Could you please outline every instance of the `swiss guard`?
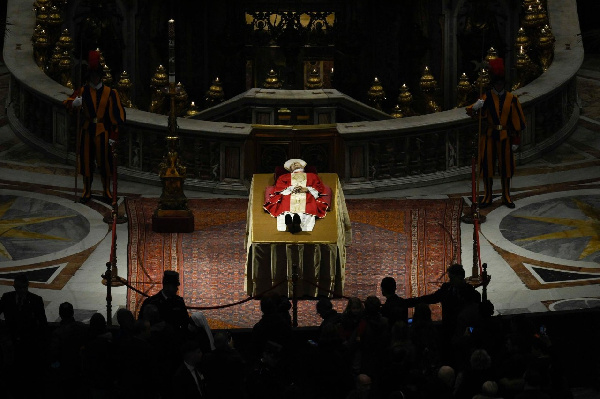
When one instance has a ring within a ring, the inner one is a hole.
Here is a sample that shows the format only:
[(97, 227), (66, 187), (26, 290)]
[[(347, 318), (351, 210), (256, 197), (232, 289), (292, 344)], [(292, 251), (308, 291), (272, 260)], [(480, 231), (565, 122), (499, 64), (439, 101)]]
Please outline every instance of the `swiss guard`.
[(491, 89), (486, 91), (478, 101), (466, 108), (467, 114), (473, 117), (478, 117), (479, 113), (487, 122), (487, 129), (480, 132), (479, 143), (479, 168), (484, 184), (484, 195), (480, 202), (479, 208), (486, 208), (492, 204), (493, 178), (496, 166), (501, 179), (502, 191), (502, 204), (511, 209), (516, 207), (510, 196), (510, 183), (515, 171), (514, 151), (516, 151), (520, 143), (520, 133), (526, 127), (524, 114), (520, 103), (517, 97), (505, 89), (505, 83), (504, 62), (502, 58), (496, 58), (489, 61), (489, 70), (491, 81)]
[(102, 182), (102, 200), (109, 203), (113, 200), (110, 188), (110, 178), (113, 164), (111, 147), (118, 139), (118, 126), (125, 121), (125, 111), (122, 105), (117, 91), (103, 84), (102, 79), (103, 75), (100, 63), (100, 54), (99, 50), (89, 51), (88, 60), (87, 83), (73, 93), (68, 99), (63, 102), (68, 109), (76, 108), (81, 111), (84, 119), (83, 124), (78, 133), (77, 143), (78, 147), (77, 167), (79, 172), (83, 177), (83, 192), (80, 202), (87, 203), (91, 198), (91, 190), (95, 167), (98, 167)]

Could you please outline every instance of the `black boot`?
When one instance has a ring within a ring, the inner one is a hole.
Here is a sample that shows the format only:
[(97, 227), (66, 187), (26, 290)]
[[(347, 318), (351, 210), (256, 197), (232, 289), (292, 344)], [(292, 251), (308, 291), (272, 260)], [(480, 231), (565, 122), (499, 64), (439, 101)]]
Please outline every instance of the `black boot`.
[(492, 197), (493, 191), (493, 178), (485, 178), (483, 179), (484, 185), (484, 196), (482, 200), (480, 201), (479, 208), (482, 209), (487, 207), (491, 205), (492, 204), (493, 196)]
[(502, 204), (508, 208), (513, 209), (517, 206), (512, 201), (510, 194), (510, 178), (502, 178)]
[(101, 176), (101, 178), (103, 189), (102, 197), (103, 201), (109, 203), (109, 205), (112, 201), (112, 195), (110, 189), (110, 178), (103, 176)]
[(79, 202), (84, 204), (88, 202), (91, 198), (91, 193), (92, 177), (89, 177), (83, 176), (83, 191), (82, 196), (79, 201)]

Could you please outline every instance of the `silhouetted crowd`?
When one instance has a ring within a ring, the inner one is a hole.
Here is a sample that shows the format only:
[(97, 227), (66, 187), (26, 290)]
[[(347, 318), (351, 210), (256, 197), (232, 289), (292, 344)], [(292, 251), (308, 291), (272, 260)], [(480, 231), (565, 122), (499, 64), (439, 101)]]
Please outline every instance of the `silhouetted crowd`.
[[(492, 302), (481, 300), (480, 294), (464, 280), (463, 266), (453, 265), (448, 268), (449, 280), (434, 293), (422, 297), (405, 299), (397, 296), (395, 279), (387, 277), (380, 282), (384, 303), (376, 296), (349, 299), (343, 312), (336, 311), (328, 297), (316, 300), (316, 311), (323, 320), (318, 329), (292, 329), (291, 304), (287, 297), (264, 295), (260, 301), (262, 316), (249, 334), (220, 330), (213, 332), (202, 312), (194, 312), (189, 316), (183, 300), (177, 293), (180, 278), (176, 272), (165, 272), (162, 291), (144, 301), (137, 319), (131, 311), (121, 308), (115, 313), (119, 328), (108, 328), (103, 314), (95, 313), (86, 325), (75, 320), (73, 306), (65, 301), (59, 308), (60, 324), (49, 330), (41, 297), (29, 292), (25, 274), (15, 277), (14, 291), (4, 294), (0, 301), (0, 310), (5, 319), (0, 328), (0, 393), (2, 398), (208, 398), (265, 399), (276, 398), (355, 399), (362, 398), (385, 399), (402, 398), (406, 399), (571, 398), (571, 393), (559, 366), (553, 357), (552, 344), (543, 326), (534, 326), (524, 317), (513, 316), (508, 324), (495, 317)], [(429, 304), (442, 303), (442, 325), (432, 322)], [(408, 308), (415, 308), (410, 319)]]

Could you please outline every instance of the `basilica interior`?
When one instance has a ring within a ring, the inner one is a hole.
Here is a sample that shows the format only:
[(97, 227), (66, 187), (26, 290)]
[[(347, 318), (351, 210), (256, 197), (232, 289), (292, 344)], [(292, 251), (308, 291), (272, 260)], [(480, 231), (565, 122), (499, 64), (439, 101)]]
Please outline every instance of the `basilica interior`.
[[(271, 172), (289, 158), (302, 157), (321, 173), (337, 173), (346, 199), (463, 199), (465, 215), (472, 209), (471, 178), (477, 123), (465, 114), (464, 107), (476, 100), (489, 81), (484, 63), (498, 56), (505, 61), (508, 86), (522, 102), (528, 125), (516, 154), (517, 168), (512, 187), (517, 209), (506, 209), (497, 198), (480, 225), (478, 249), (491, 277), (486, 293), (498, 315), (596, 314), (600, 304), (600, 107), (600, 49), (593, 11), (599, 7), (592, 1), (558, 0), (443, 0), (380, 2), (358, 1), (164, 1), (106, 0), (98, 1), (8, 0), (0, 80), (0, 97), (5, 101), (0, 120), (0, 293), (11, 291), (15, 274), (27, 272), (31, 291), (43, 296), (48, 321), (57, 322), (59, 303), (72, 302), (77, 319), (86, 323), (95, 312), (106, 314), (106, 287), (101, 278), (111, 247), (111, 205), (94, 198), (88, 205), (72, 201), (77, 122), (61, 103), (82, 81), (88, 50), (100, 49), (106, 85), (117, 88), (128, 115), (119, 142), (119, 201), (116, 212), (125, 213), (125, 197), (158, 198), (164, 193), (159, 176), (167, 147), (174, 145), (186, 170), (183, 188), (188, 199), (248, 198), (254, 174)], [(119, 275), (126, 278), (130, 230), (125, 222), (117, 225), (116, 255)], [(474, 262), (473, 223), (460, 223), (460, 257), (468, 272)], [(112, 310), (128, 306), (127, 287), (112, 287)], [(46, 219), (43, 228), (27, 229), (27, 213)], [(69, 244), (52, 238), (67, 233)], [(74, 211), (78, 217), (64, 219), (65, 210)], [(100, 190), (100, 179), (94, 180), (94, 190)], [(178, 143), (166, 142), (175, 134)]]

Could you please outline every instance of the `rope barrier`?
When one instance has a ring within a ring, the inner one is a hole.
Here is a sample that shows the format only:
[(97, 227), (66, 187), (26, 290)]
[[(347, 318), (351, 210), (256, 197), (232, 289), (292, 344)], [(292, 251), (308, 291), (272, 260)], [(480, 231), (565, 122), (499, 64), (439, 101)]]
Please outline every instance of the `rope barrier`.
[[(242, 300), (232, 303), (222, 305), (208, 306), (186, 306), (187, 309), (198, 310), (208, 310), (221, 309), (238, 305), (242, 304), (251, 300), (259, 298), (265, 294), (273, 290), (282, 284), (287, 282), (287, 280), (282, 280), (270, 288), (260, 293), (255, 296), (250, 296)], [(150, 297), (150, 295), (146, 293), (141, 291), (134, 287), (123, 278), (119, 277), (119, 280), (127, 287), (137, 293), (145, 297)]]

